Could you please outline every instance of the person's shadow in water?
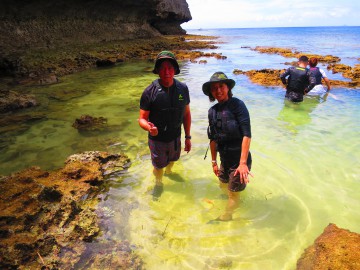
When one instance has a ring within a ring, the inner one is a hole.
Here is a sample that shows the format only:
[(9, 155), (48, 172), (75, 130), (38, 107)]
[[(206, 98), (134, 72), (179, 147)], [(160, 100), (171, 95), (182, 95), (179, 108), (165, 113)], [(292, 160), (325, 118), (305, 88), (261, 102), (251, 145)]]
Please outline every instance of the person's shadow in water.
[[(164, 191), (164, 185), (162, 184), (160, 185), (155, 185), (152, 191), (153, 201), (158, 201), (163, 193)], [(185, 182), (185, 180), (180, 174), (172, 172), (168, 174), (164, 173), (164, 177), (166, 177), (172, 181), (176, 182), (180, 182), (181, 183)]]
[(173, 181), (178, 182), (185, 182), (185, 180), (180, 174), (172, 172), (173, 173), (167, 174), (165, 174), (163, 175)]
[(312, 118), (311, 119), (311, 114), (316, 107), (320, 104), (326, 101), (327, 96), (322, 97), (316, 96), (310, 97), (305, 97), (303, 102), (295, 103), (290, 101), (286, 99), (284, 101), (284, 105), (277, 118), (284, 123), (284, 127), (292, 133), (292, 134), (297, 135), (299, 131), (300, 127), (307, 125), (311, 122)]

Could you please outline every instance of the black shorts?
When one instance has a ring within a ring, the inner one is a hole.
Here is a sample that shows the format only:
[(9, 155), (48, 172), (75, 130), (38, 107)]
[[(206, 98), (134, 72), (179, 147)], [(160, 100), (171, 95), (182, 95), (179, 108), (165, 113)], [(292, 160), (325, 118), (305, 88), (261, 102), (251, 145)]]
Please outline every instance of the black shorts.
[(285, 98), (293, 102), (302, 102), (303, 100), (303, 94), (302, 94), (295, 92), (287, 92), (285, 96)]
[[(240, 158), (240, 154), (241, 153), (237, 152), (235, 153), (231, 153), (223, 154), (223, 156), (220, 152), (221, 162), (219, 174), (219, 180), (223, 183), (227, 183), (228, 185), (228, 190), (234, 192), (238, 192), (243, 190), (246, 188), (246, 184), (240, 182), (240, 176), (238, 173), (235, 177), (234, 174), (235, 171), (239, 165)], [(249, 170), (251, 170), (252, 160), (251, 153), (249, 152), (247, 163)]]

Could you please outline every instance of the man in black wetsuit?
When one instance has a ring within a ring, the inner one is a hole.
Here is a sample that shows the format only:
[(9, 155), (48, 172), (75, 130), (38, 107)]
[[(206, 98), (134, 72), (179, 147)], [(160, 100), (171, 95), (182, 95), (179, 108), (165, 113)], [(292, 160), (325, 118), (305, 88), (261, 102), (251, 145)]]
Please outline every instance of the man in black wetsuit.
[[(293, 102), (303, 102), (303, 96), (309, 92), (316, 84), (316, 79), (314, 75), (306, 68), (309, 62), (308, 57), (304, 56), (300, 56), (298, 63), (298, 67), (292, 67), (288, 68), (285, 72), (280, 75), (281, 82), (286, 86), (286, 93), (285, 98)], [(288, 78), (286, 81), (286, 76)]]
[(184, 150), (188, 152), (191, 150), (191, 134), (190, 136), (191, 123), (190, 100), (188, 87), (183, 83), (175, 79), (174, 76), (180, 73), (179, 65), (173, 53), (169, 51), (163, 51), (157, 56), (153, 73), (158, 74), (160, 78), (153, 81), (144, 91), (141, 97), (140, 104), (140, 112), (139, 123), (140, 127), (148, 132), (148, 140), (156, 183), (153, 193), (154, 199), (157, 199), (161, 194), (163, 190), (162, 178), (164, 173), (164, 167), (166, 174), (170, 174), (175, 161), (179, 160), (181, 148), (181, 126), (183, 125), (185, 133), (185, 145)]

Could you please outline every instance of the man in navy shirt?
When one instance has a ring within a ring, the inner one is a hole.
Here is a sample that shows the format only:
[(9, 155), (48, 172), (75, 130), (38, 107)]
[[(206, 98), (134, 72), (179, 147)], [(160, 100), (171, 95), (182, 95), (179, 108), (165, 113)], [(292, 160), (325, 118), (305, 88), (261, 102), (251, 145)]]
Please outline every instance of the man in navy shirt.
[(153, 73), (159, 75), (159, 79), (154, 80), (144, 91), (140, 100), (140, 111), (139, 126), (148, 132), (148, 140), (156, 183), (153, 194), (155, 199), (159, 197), (163, 190), (162, 178), (164, 173), (164, 167), (166, 174), (170, 174), (175, 161), (179, 160), (181, 148), (181, 126), (184, 126), (185, 138), (185, 146), (184, 150), (188, 152), (191, 150), (191, 134), (190, 136), (191, 123), (190, 100), (188, 87), (183, 83), (175, 79), (174, 76), (180, 73), (179, 65), (173, 53), (169, 51), (163, 51), (157, 56)]

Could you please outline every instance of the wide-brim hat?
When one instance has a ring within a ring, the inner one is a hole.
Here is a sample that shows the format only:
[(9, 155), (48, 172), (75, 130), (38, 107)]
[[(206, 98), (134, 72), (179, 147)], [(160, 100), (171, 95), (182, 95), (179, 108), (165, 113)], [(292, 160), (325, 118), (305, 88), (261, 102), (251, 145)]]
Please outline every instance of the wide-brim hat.
[(154, 74), (158, 74), (158, 69), (161, 63), (165, 60), (169, 60), (173, 64), (175, 71), (175, 75), (179, 74), (180, 72), (179, 65), (174, 54), (172, 52), (168, 51), (161, 51), (157, 56), (155, 61), (155, 65), (153, 71)]
[(203, 84), (202, 89), (204, 94), (208, 96), (209, 96), (210, 92), (210, 87), (211, 83), (218, 82), (223, 82), (227, 84), (230, 91), (235, 85), (235, 81), (231, 79), (230, 79), (222, 72), (215, 72), (211, 77), (209, 81)]

